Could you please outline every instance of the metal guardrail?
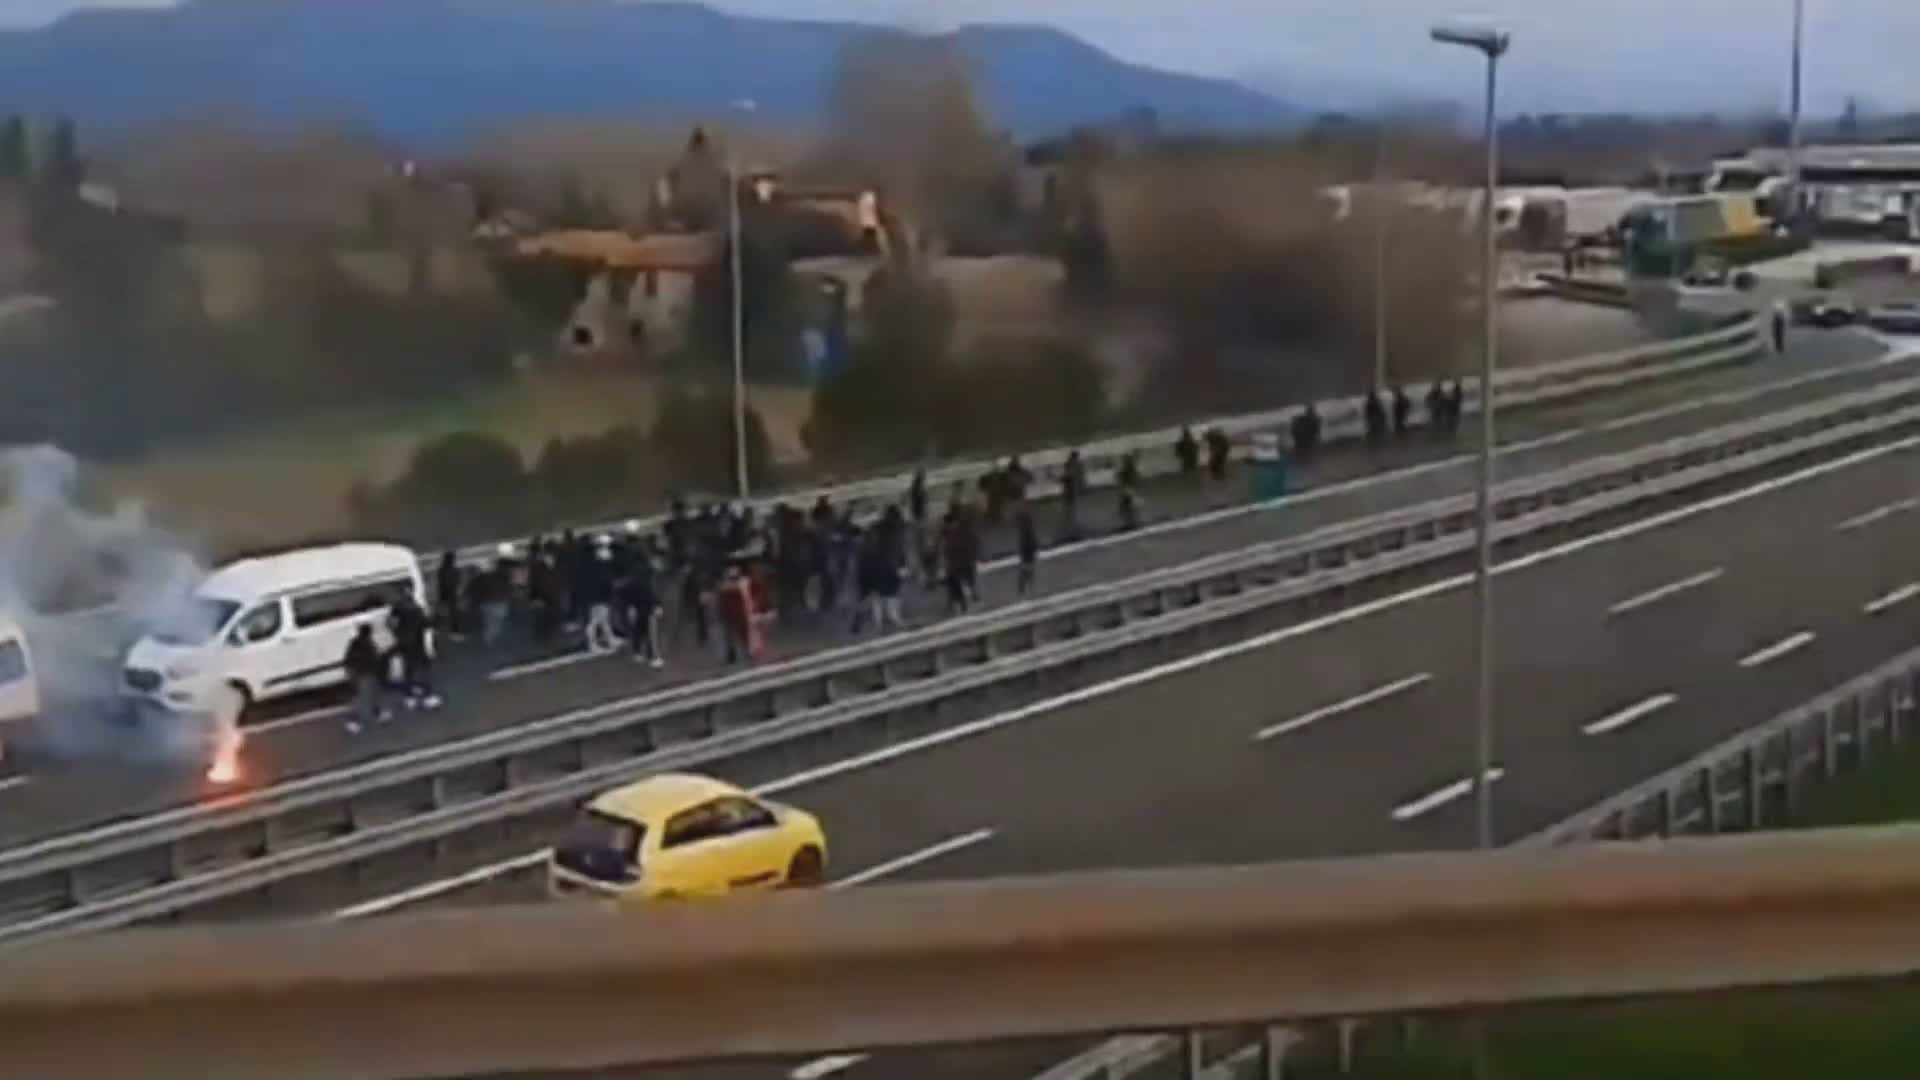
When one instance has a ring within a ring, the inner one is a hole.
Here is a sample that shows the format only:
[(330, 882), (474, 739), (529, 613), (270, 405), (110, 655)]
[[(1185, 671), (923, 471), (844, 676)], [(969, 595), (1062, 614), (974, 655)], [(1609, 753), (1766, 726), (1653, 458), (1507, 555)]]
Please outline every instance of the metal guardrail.
[(0, 967), (0, 1037), (11, 1073), (36, 1078), (139, 1076), (304, 1078), (524, 1074), (1152, 1028), (1245, 1024), (1275, 1017), (1380, 1016), (1909, 977), (1920, 964), (1920, 828), (1888, 828), (1596, 846), (1374, 857), (1230, 868), (1123, 872), (773, 895), (750, 902), (619, 911), (585, 903), (485, 909), (382, 920), (121, 933), (11, 953)]
[[(825, 736), (844, 754), (847, 738), (886, 739), (895, 728), (942, 723), (925, 715), (989, 692), (1085, 673), (1095, 663), (1117, 663), (1140, 647), (1165, 647), (1262, 617), (1295, 618), (1364, 587), (1385, 587), (1441, 569), (1471, 546), (1471, 499), (1458, 498), (987, 614), (726, 679), (643, 696), (305, 778), (208, 806), (189, 807), (0, 851), (0, 905), (13, 920), (0, 925), (0, 942), (77, 932), (152, 919), (378, 855), (557, 808), (643, 771), (725, 763), (782, 767), (821, 753)], [(1647, 502), (1920, 429), (1920, 378), (1824, 403), (1508, 484), (1499, 495), (1497, 535), (1504, 544), (1547, 535)]]

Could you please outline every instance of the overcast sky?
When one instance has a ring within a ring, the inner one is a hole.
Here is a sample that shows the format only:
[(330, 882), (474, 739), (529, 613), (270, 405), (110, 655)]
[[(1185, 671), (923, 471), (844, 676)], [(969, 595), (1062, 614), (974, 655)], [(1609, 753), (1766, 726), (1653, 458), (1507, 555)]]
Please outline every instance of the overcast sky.
[[(1475, 95), (1481, 72), (1471, 55), (1431, 45), (1424, 35), (1432, 22), (1466, 14), (1492, 18), (1515, 32), (1515, 50), (1505, 72), (1504, 111), (1766, 108), (1784, 105), (1793, 0), (951, 0), (718, 0), (717, 7), (763, 15), (846, 17), (931, 29), (976, 21), (1050, 21), (1129, 59), (1185, 70), (1237, 76), (1265, 73), (1288, 96), (1304, 96), (1320, 86), (1333, 95), (1363, 84), (1460, 99)], [(1849, 94), (1888, 107), (1920, 107), (1920, 0), (1808, 0), (1808, 95), (1814, 107), (1835, 109)], [(105, 6), (83, 0), (0, 0), (0, 23), (32, 26), (79, 7)], [(154, 6), (167, 0), (124, 0), (120, 6)]]

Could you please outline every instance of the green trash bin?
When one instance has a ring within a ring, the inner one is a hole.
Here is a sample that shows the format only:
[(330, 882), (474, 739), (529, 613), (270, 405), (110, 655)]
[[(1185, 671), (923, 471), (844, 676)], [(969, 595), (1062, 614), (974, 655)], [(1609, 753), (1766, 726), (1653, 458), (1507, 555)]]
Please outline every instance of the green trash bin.
[(1288, 463), (1277, 434), (1264, 432), (1253, 435), (1249, 465), (1250, 499), (1257, 502), (1280, 498), (1288, 494)]

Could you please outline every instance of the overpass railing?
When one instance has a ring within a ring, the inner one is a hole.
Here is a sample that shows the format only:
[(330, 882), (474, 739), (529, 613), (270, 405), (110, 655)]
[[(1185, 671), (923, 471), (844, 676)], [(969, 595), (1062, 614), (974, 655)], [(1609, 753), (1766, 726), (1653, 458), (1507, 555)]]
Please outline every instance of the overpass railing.
[(1458, 854), (1403, 855), (1224, 869), (1130, 872), (778, 895), (746, 902), (620, 911), (574, 904), (408, 916), (365, 922), (128, 932), (15, 951), (0, 968), (0, 1037), (11, 1073), (39, 1078), (170, 1075), (196, 1078), (442, 1076), (574, 1070), (1128, 1030), (1236, 1025), (1276, 1018), (1362, 1017), (1906, 977), (1920, 969), (1920, 829), (1890, 828)]
[[(1472, 545), (1472, 497), (1461, 496), (1333, 528), (728, 677), (652, 693), (278, 784), (209, 805), (184, 807), (0, 851), (0, 943), (88, 931), (163, 917), (401, 851), (433, 852), (448, 839), (521, 821), (542, 824), (598, 789), (670, 767), (720, 769), (745, 780), (784, 775), (916, 732), (962, 723), (968, 710), (1138, 667), (1142, 654), (1176, 652), (1243, 637), (1260, 625), (1280, 625), (1460, 568)], [(1745, 480), (1920, 436), (1920, 379), (1911, 379), (1503, 485), (1496, 501), (1496, 538), (1508, 554), (1620, 522), (1651, 508), (1674, 507)]]

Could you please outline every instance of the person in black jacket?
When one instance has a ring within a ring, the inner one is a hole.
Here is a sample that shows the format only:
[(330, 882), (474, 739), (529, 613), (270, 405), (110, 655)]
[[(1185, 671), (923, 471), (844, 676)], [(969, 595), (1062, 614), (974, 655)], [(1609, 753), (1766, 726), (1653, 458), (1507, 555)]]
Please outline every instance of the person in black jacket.
[(1183, 426), (1174, 447), (1181, 474), (1186, 477), (1193, 477), (1197, 475), (1199, 460), (1199, 448), (1190, 426)]
[(1392, 395), (1392, 415), (1395, 437), (1404, 438), (1410, 430), (1412, 403), (1403, 386), (1394, 388)]
[(1209, 428), (1205, 435), (1207, 447), (1209, 471), (1215, 483), (1219, 483), (1225, 480), (1231, 452), (1231, 440), (1218, 426)]
[(391, 715), (382, 700), (385, 675), (383, 657), (374, 639), (372, 624), (363, 623), (357, 629), (344, 654), (343, 665), (353, 692), (352, 708), (346, 726), (349, 733), (358, 734), (367, 724), (387, 722)]
[(627, 626), (634, 662), (644, 662), (657, 669), (665, 665), (660, 639), (660, 627), (662, 608), (654, 583), (654, 571), (650, 561), (644, 555), (633, 561), (626, 576), (620, 583), (619, 598)]
[(1377, 446), (1384, 441), (1388, 422), (1386, 410), (1376, 390), (1369, 392), (1363, 403), (1363, 413), (1366, 438), (1370, 446)]
[(1030, 506), (1024, 503), (1016, 510), (1015, 523), (1018, 556), (1017, 569), (1017, 595), (1023, 599), (1031, 595), (1035, 584), (1039, 543), (1037, 526)]
[(394, 651), (400, 661), (406, 704), (409, 708), (437, 709), (443, 701), (433, 688), (431, 671), (430, 620), (409, 591), (402, 589), (392, 603), (389, 620), (394, 642)]

